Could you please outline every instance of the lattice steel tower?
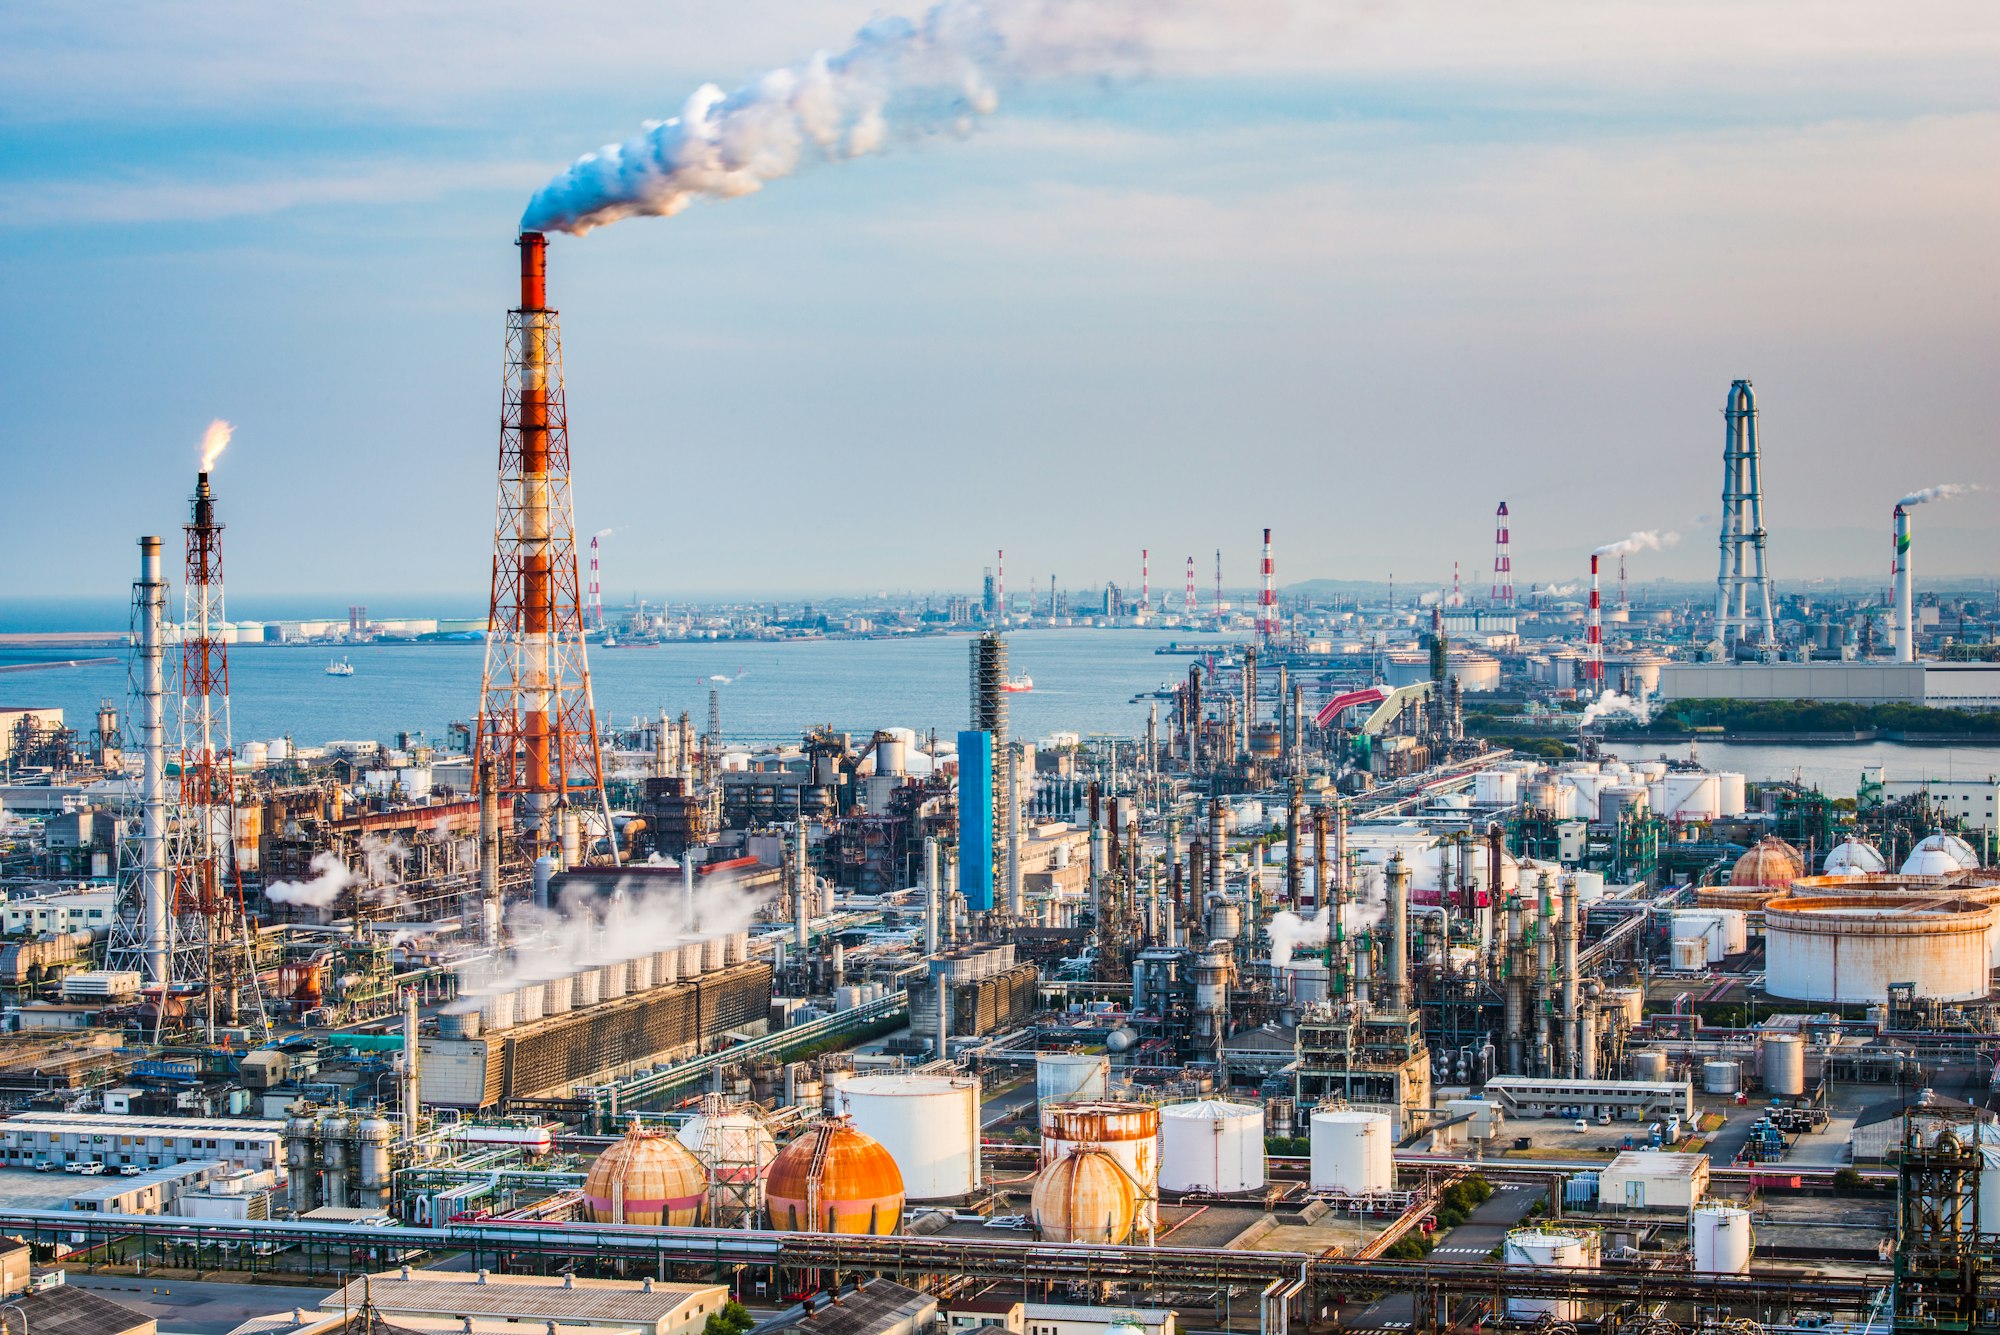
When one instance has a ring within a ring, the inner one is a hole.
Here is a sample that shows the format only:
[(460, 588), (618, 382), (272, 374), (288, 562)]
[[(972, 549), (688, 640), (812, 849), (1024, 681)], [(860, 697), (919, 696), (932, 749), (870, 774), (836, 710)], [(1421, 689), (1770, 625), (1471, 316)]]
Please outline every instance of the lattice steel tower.
[(1766, 537), (1762, 509), (1761, 458), (1757, 432), (1757, 411), (1750, 381), (1740, 378), (1731, 385), (1725, 411), (1726, 430), (1715, 638), (1728, 649), (1747, 642), (1769, 650), (1776, 645), (1770, 590), (1766, 569)]
[(488, 634), (474, 756), (490, 760), (500, 796), (516, 799), (521, 852), (529, 858), (553, 855), (565, 865), (579, 864), (600, 832), (616, 858), (586, 657), (557, 313), (546, 306), (546, 237), (529, 231), (520, 236), (521, 305), (509, 312), (499, 460), (499, 483)]

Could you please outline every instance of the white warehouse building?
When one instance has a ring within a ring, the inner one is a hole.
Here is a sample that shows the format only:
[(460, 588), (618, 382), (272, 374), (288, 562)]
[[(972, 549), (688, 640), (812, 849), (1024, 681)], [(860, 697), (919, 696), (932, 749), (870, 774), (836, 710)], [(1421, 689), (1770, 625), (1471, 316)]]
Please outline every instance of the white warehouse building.
[(38, 1163), (100, 1162), (110, 1166), (136, 1165), (145, 1168), (160, 1168), (192, 1161), (224, 1160), (256, 1171), (282, 1166), (284, 1122), (240, 1119), (151, 1118), (117, 1115), (28, 1112), (0, 1121), (0, 1167), (31, 1167)]

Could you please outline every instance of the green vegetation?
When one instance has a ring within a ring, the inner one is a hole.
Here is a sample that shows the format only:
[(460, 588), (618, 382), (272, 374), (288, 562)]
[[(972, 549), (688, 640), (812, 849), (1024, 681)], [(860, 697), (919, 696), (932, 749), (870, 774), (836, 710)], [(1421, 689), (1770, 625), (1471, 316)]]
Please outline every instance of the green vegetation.
[(1310, 1138), (1303, 1136), (1286, 1137), (1274, 1136), (1266, 1136), (1266, 1154), (1283, 1157), (1304, 1157), (1310, 1154)]
[(1384, 1259), (1395, 1260), (1421, 1260), (1428, 1255), (1434, 1245), (1428, 1236), (1413, 1232), (1406, 1234), (1390, 1245), (1383, 1253)]
[(1850, 1166), (1838, 1169), (1832, 1178), (1835, 1191), (1852, 1192), (1866, 1189), (1869, 1185), (1856, 1168)]
[(1465, 1223), (1474, 1209), (1493, 1195), (1494, 1187), (1482, 1177), (1475, 1175), (1451, 1186), (1440, 1193), (1435, 1216), (1440, 1230), (1449, 1230)]
[(731, 1298), (718, 1312), (708, 1316), (703, 1329), (703, 1335), (744, 1335), (757, 1324), (756, 1319), (743, 1304)]
[(1807, 700), (1779, 701), (1703, 699), (1679, 701), (1658, 708), (1648, 724), (1613, 718), (1609, 730), (1689, 735), (1703, 729), (1748, 733), (1833, 733), (1871, 731), (1987, 737), (2000, 737), (2000, 713), (1963, 711), (1906, 704), (1861, 705)]
[(1554, 760), (1572, 758), (1578, 754), (1577, 749), (1559, 738), (1511, 735), (1485, 735), (1484, 739), (1497, 748), (1511, 749), (1526, 756)]

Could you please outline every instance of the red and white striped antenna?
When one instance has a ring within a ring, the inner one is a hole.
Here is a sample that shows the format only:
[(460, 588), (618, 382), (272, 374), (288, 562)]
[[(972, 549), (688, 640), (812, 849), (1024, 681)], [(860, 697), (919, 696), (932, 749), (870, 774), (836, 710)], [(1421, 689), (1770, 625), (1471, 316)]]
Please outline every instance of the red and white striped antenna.
[(1262, 574), (1263, 582), (1260, 598), (1257, 632), (1261, 638), (1270, 638), (1276, 635), (1278, 623), (1275, 595), (1274, 566), (1272, 554), (1271, 530), (1265, 527), (1263, 534)]
[(1594, 552), (1591, 556), (1586, 649), (1586, 680), (1590, 694), (1594, 697), (1601, 693), (1603, 681), (1602, 637), (1601, 609), (1599, 587), (1599, 556)]
[(1512, 611), (1514, 606), (1514, 588), (1510, 554), (1509, 507), (1503, 499), (1496, 512), (1496, 528), (1492, 591), (1490, 601), (1495, 608), (1502, 611)]

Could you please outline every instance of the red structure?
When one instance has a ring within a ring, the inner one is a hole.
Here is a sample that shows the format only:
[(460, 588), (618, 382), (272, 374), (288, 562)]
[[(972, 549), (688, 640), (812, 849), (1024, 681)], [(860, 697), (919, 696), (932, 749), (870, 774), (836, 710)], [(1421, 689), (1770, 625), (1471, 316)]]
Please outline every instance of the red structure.
[(546, 305), (546, 237), (532, 232), (520, 235), (520, 305), (509, 313), (499, 461), (499, 484), (486, 659), (473, 754), (489, 763), (499, 796), (516, 800), (521, 851), (530, 858), (552, 855), (565, 865), (577, 865), (590, 847), (584, 830), (596, 825), (616, 857), (602, 781), (602, 761), (585, 651), (557, 314)]
[(1150, 578), (1149, 549), (1142, 548), (1142, 585), (1141, 608), (1150, 611)]
[(1185, 592), (1184, 599), (1184, 614), (1191, 621), (1197, 613), (1197, 600), (1194, 556), (1189, 555), (1186, 562)]
[(1585, 668), (1588, 693), (1594, 697), (1602, 692), (1603, 683), (1602, 636), (1601, 610), (1599, 586), (1599, 555), (1594, 552), (1591, 556)]
[(1263, 529), (1262, 585), (1256, 631), (1261, 639), (1269, 639), (1277, 634), (1278, 618), (1275, 598), (1274, 565), (1272, 555), (1271, 530), (1267, 528)]
[(1490, 601), (1495, 610), (1510, 612), (1514, 609), (1514, 587), (1511, 565), (1508, 504), (1503, 499), (1496, 512), (1495, 554), (1493, 568), (1493, 580)]

